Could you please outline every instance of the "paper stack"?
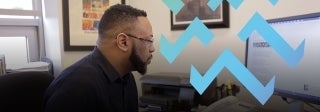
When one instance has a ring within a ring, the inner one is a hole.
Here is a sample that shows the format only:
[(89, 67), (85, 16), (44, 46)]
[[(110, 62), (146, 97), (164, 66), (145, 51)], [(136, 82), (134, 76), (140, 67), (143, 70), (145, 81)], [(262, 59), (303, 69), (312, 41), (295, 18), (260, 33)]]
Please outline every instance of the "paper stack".
[(50, 64), (46, 62), (31, 62), (26, 64), (25, 64), (18, 67), (12, 68), (11, 67), (10, 72), (15, 72), (30, 71), (38, 71), (49, 72), (50, 68)]

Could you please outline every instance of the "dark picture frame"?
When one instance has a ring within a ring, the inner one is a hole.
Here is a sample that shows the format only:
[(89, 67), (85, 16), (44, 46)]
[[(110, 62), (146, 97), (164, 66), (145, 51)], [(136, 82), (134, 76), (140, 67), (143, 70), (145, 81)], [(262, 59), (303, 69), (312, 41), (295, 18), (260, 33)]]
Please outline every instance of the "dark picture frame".
[(229, 5), (226, 0), (223, 0), (222, 4), (214, 11), (207, 5), (208, 0), (182, 0), (185, 4), (183, 8), (180, 11), (180, 12), (175, 15), (174, 15), (171, 10), (171, 30), (185, 30), (194, 19), (196, 17), (197, 17), (209, 28), (228, 28), (229, 26)]
[(95, 46), (95, 42), (98, 36), (97, 26), (102, 15), (105, 9), (110, 6), (118, 3), (123, 4), (125, 4), (125, 0), (62, 0), (63, 20), (63, 30), (64, 50), (67, 51), (89, 51), (93, 50)]

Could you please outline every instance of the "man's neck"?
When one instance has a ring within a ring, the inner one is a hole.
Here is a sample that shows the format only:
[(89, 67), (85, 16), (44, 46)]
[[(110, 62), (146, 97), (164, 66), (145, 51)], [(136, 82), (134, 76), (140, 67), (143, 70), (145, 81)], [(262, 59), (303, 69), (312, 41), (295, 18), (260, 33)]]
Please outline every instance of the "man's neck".
[(120, 76), (121, 77), (122, 77), (127, 74), (131, 71), (130, 66), (130, 64), (129, 66), (127, 60), (124, 60), (117, 52), (108, 50), (100, 50), (103, 55), (109, 62), (118, 73)]

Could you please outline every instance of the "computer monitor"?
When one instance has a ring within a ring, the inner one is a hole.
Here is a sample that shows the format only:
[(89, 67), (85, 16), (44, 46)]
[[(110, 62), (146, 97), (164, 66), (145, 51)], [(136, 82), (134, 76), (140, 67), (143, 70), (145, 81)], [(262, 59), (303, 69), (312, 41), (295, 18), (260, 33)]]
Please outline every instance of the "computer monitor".
[(309, 103), (320, 104), (320, 13), (314, 13), (310, 14), (307, 14), (295, 16), (273, 19), (267, 21), (281, 37), (295, 50), (299, 46), (304, 39), (305, 41), (303, 57), (301, 59), (293, 68), (283, 59), (287, 57), (281, 57), (268, 42), (265, 41), (258, 32), (255, 32), (250, 35), (247, 41), (246, 61), (246, 65), (249, 70), (265, 85), (275, 75), (275, 89), (274, 93), (280, 96), (290, 98)]

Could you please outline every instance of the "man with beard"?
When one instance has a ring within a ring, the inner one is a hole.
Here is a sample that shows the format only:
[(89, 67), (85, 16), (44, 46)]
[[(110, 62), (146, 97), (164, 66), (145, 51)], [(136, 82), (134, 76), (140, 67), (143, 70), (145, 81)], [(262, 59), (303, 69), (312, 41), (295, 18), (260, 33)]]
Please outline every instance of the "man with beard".
[(147, 70), (147, 65), (150, 64), (152, 56), (152, 52), (154, 52), (152, 28), (145, 11), (131, 7), (132, 6), (117, 4), (106, 10), (99, 23), (99, 35), (96, 48), (90, 54), (66, 69), (50, 84), (45, 94), (45, 111), (48, 112), (138, 112), (138, 98), (136, 84), (133, 76), (132, 71), (137, 71), (142, 74), (145, 74)]

